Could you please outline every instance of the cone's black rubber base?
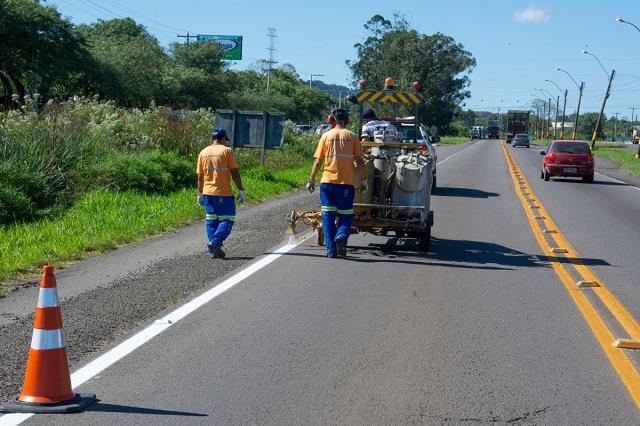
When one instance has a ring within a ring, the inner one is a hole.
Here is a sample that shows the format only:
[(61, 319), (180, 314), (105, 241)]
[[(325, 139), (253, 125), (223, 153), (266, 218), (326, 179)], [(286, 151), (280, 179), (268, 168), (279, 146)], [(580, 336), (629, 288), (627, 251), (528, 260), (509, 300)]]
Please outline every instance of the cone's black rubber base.
[(73, 413), (82, 411), (92, 404), (97, 401), (96, 394), (83, 394), (77, 393), (74, 399), (67, 401), (52, 403), (29, 403), (16, 400), (0, 405), (0, 413), (47, 413), (51, 414), (60, 413)]

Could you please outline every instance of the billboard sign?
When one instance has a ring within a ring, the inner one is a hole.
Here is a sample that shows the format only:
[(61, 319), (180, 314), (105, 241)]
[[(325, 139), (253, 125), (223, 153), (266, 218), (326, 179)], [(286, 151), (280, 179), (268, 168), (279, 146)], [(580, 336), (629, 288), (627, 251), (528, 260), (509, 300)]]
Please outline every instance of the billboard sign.
[(223, 52), (222, 58), (228, 60), (242, 60), (242, 36), (226, 35), (207, 35), (197, 34), (197, 41), (215, 41)]

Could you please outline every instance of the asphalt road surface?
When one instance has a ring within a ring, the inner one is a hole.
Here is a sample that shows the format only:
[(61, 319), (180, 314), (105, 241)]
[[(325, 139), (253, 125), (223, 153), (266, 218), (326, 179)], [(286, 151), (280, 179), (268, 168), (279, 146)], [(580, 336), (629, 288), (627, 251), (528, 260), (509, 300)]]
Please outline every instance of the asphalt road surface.
[[(441, 148), (437, 190), (431, 203), (435, 213), (432, 253), (417, 253), (415, 240), (361, 235), (351, 237), (347, 259), (328, 259), (313, 237), (279, 251), (268, 250), (241, 279), (234, 280), (242, 266), (226, 269), (208, 281), (199, 271), (206, 259), (196, 253), (164, 261), (170, 278), (154, 289), (161, 296), (175, 281), (182, 299), (163, 312), (138, 316), (104, 338), (105, 343), (77, 358), (76, 367), (80, 367), (152, 323), (164, 331), (79, 386), (78, 391), (96, 393), (101, 401), (80, 415), (30, 417), (25, 424), (67, 425), (287, 424), (474, 424), (625, 425), (640, 424), (637, 402), (554, 270), (549, 252), (539, 245), (515, 188), (500, 141), (486, 140), (470, 145)], [(546, 182), (539, 179), (539, 149), (509, 148), (536, 196), (581, 258), (635, 318), (640, 318), (640, 189), (598, 175), (593, 185), (565, 179)], [(228, 289), (175, 323), (155, 321), (198, 293), (219, 285)], [(74, 301), (86, 294), (100, 295), (100, 288), (79, 291), (66, 302), (74, 312)], [(295, 196), (292, 203), (317, 204), (315, 196)], [(260, 240), (273, 246), (281, 239), (272, 231)], [(638, 367), (640, 354), (624, 349), (626, 355)], [(605, 323), (613, 325), (615, 318), (602, 312)], [(7, 334), (17, 320), (0, 328)], [(120, 294), (127, 295), (125, 288), (113, 284)]]

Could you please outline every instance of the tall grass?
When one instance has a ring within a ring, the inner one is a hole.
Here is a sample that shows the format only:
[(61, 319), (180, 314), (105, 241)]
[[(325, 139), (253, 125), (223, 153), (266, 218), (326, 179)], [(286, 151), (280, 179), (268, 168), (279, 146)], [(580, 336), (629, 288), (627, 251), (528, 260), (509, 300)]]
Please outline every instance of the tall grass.
[[(41, 265), (47, 263), (58, 263), (80, 259), (93, 253), (109, 250), (123, 244), (171, 229), (181, 224), (203, 218), (204, 210), (195, 204), (196, 192), (195, 188), (183, 189), (164, 195), (152, 195), (131, 191), (100, 190), (87, 193), (71, 208), (58, 217), (31, 223), (22, 223), (0, 229), (0, 281), (13, 278), (22, 273), (33, 273)], [(309, 172), (311, 162), (302, 162), (297, 168), (272, 172), (251, 170), (243, 174), (243, 181), (250, 202), (255, 202), (302, 187)], [(4, 288), (0, 285), (0, 296)]]
[[(147, 110), (122, 110), (110, 102), (83, 99), (62, 105), (49, 104), (39, 115), (27, 108), (0, 115), (0, 283), (23, 273), (32, 273), (40, 264), (70, 261), (157, 233), (204, 216), (203, 210), (195, 205), (196, 186), (195, 163), (199, 151), (207, 145), (214, 118), (212, 110), (190, 111), (177, 115), (167, 108), (153, 106)], [(259, 167), (259, 149), (235, 149), (249, 201), (256, 202), (303, 186), (309, 171), (318, 135), (296, 135), (289, 124), (285, 130), (285, 143), (282, 150), (267, 150), (264, 169)]]

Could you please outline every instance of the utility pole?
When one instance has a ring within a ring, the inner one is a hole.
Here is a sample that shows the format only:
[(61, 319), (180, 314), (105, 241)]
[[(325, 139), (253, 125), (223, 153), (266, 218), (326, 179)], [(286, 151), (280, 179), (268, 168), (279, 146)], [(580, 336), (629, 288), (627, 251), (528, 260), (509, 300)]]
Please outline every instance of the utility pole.
[(578, 124), (580, 107), (584, 86), (584, 82), (581, 82), (580, 86), (579, 87), (579, 96), (578, 103), (575, 115), (574, 123), (574, 127), (572, 137), (573, 140), (576, 140)]
[(266, 92), (269, 93), (270, 91), (270, 84), (271, 76), (273, 65), (277, 64), (277, 61), (275, 61), (275, 54), (276, 50), (275, 48), (276, 28), (268, 28), (268, 32), (267, 36), (269, 40), (269, 44), (267, 48), (269, 52), (269, 60), (263, 60), (263, 64), (266, 65), (267, 77), (267, 83)]
[(197, 39), (197, 35), (191, 35), (188, 31), (186, 35), (177, 34), (177, 37), (184, 38), (186, 38), (188, 44), (191, 38), (192, 39)]
[[(547, 119), (547, 137), (548, 135), (548, 128), (550, 124), (551, 114), (551, 103), (552, 99), (548, 97)], [(555, 135), (554, 136), (555, 138)]]
[(546, 101), (543, 101), (543, 106), (541, 127), (541, 134), (543, 139), (546, 138), (545, 127), (545, 122), (546, 110), (547, 106)]
[(607, 99), (610, 95), (610, 90), (613, 79), (615, 75), (615, 70), (612, 71), (609, 77), (609, 80), (605, 95), (600, 110), (595, 128), (593, 133), (592, 138), (591, 148), (594, 149), (597, 136), (601, 123), (603, 114)]
[(325, 75), (321, 74), (317, 74), (311, 73), (310, 76), (309, 87), (312, 88), (313, 77), (321, 77)]
[(617, 125), (619, 112), (617, 112), (612, 115), (615, 115), (614, 127), (613, 142), (615, 142), (617, 133)]
[(556, 134), (558, 121), (559, 103), (559, 96), (558, 94), (557, 99), (555, 113), (555, 118), (553, 136), (555, 140), (556, 138)]
[(565, 116), (566, 111), (566, 107), (568, 91), (569, 90), (565, 89), (564, 96), (564, 102), (562, 116), (562, 125), (561, 129), (560, 138), (562, 141), (564, 138)]
[(630, 109), (632, 110), (631, 119), (630, 121), (631, 125), (631, 137), (633, 143), (633, 132), (635, 129), (635, 121), (634, 119), (635, 107), (632, 107), (628, 109)]

